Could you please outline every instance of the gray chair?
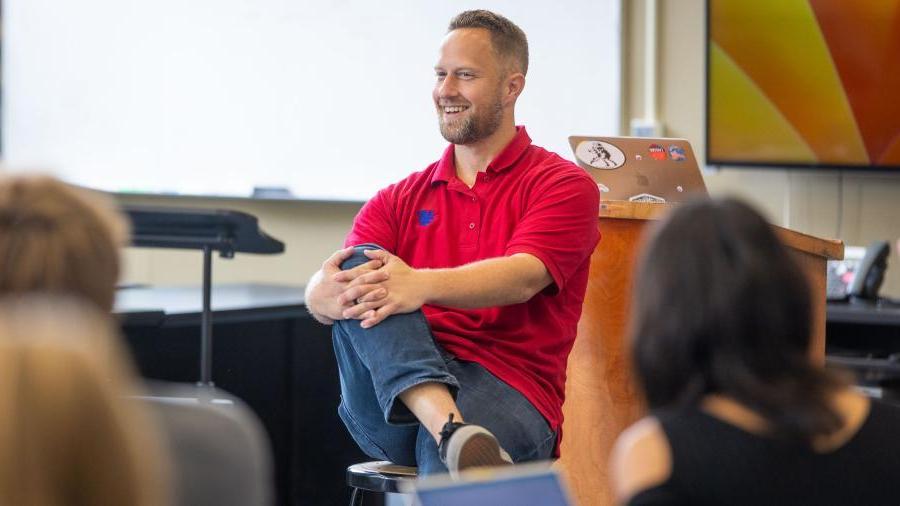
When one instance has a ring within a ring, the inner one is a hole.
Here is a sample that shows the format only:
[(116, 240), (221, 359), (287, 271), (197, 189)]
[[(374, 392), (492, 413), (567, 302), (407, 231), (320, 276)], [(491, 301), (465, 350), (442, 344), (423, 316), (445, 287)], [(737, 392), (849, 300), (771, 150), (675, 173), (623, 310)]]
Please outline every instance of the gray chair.
[(191, 506), (250, 506), (271, 504), (273, 500), (273, 479), (271, 449), (265, 433), (256, 415), (240, 400), (221, 390), (173, 384), (150, 384), (151, 395), (137, 398), (149, 404), (167, 441), (172, 463), (171, 472), (176, 505)]

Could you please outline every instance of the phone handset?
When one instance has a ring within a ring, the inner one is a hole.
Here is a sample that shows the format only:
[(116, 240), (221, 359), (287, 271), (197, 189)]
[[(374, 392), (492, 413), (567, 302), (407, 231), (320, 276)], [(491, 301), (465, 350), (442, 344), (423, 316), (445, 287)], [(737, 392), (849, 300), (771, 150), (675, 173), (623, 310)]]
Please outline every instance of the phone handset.
[(890, 252), (889, 242), (884, 241), (875, 241), (866, 248), (865, 255), (858, 267), (848, 291), (851, 301), (877, 301), (879, 290), (883, 282), (887, 264), (887, 259)]

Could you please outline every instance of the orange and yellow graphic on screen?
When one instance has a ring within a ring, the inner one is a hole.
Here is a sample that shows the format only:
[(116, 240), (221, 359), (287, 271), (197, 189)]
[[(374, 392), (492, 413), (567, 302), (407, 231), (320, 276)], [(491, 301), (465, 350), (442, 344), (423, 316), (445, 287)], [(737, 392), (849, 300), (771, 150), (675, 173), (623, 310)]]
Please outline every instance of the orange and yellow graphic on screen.
[(900, 0), (710, 0), (709, 89), (709, 160), (714, 163), (798, 164), (848, 166), (900, 166)]

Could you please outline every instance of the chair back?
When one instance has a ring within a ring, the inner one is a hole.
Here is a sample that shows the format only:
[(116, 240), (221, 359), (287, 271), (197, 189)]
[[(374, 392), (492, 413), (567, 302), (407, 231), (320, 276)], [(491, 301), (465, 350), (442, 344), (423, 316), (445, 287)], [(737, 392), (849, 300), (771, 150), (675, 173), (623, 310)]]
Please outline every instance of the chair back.
[(271, 504), (273, 500), (272, 456), (268, 439), (257, 417), (243, 402), (224, 391), (212, 388), (198, 388), (186, 385), (151, 385), (152, 395), (138, 398), (143, 402), (147, 402), (158, 419), (163, 433), (167, 440), (172, 461), (172, 481), (177, 505), (192, 506), (214, 505), (219, 506), (250, 506)]

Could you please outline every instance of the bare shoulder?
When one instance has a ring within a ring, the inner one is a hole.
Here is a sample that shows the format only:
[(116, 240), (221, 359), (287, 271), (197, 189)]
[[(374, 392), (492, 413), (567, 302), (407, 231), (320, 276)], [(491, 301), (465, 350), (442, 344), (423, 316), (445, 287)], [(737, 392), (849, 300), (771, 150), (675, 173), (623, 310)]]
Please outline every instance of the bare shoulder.
[(656, 418), (647, 417), (632, 425), (621, 434), (613, 449), (611, 460), (611, 476), (617, 501), (623, 503), (639, 492), (665, 482), (671, 474), (671, 450), (663, 429)]

